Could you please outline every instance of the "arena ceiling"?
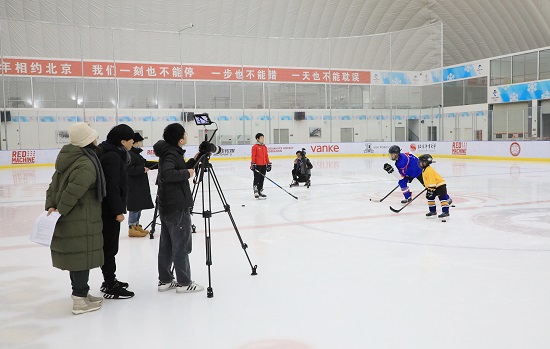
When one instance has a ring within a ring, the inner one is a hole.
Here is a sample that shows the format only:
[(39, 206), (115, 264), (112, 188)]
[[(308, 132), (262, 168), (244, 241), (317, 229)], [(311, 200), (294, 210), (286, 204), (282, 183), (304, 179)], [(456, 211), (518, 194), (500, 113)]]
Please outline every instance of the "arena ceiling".
[[(182, 32), (186, 37), (184, 52), (193, 51), (182, 58), (209, 63), (230, 63), (261, 64), (269, 51), (270, 64), (305, 66), (323, 65), (328, 61), (333, 65), (374, 69), (388, 69), (388, 61), (392, 61), (394, 69), (419, 70), (451, 65), (538, 48), (550, 46), (550, 1), (544, 0), (236, 0), (74, 0), (2, 0), (0, 5), (2, 55), (13, 56), (60, 57), (81, 56), (85, 58), (108, 58), (114, 55), (118, 58), (134, 60), (170, 61), (182, 56), (177, 40), (166, 39), (170, 32)], [(124, 41), (139, 41), (131, 45), (119, 44), (100, 28), (129, 28)], [(383, 33), (396, 32), (420, 27), (425, 28), (417, 35), (396, 35), (390, 49)], [(329, 44), (305, 44), (309, 39), (354, 37)], [(90, 36), (84, 40), (78, 39), (84, 34)], [(373, 35), (370, 40), (360, 36)]]

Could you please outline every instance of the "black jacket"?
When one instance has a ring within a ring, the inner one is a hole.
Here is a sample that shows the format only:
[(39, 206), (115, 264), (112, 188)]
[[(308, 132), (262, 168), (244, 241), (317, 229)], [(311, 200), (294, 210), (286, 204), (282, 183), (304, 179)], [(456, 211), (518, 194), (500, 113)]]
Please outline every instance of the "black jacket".
[(159, 158), (158, 174), (157, 178), (158, 190), (157, 192), (160, 209), (166, 212), (183, 208), (189, 208), (193, 207), (193, 200), (189, 183), (190, 175), (187, 169), (191, 169), (195, 165), (196, 161), (192, 158), (186, 162), (184, 159), (185, 150), (176, 146), (170, 144), (163, 140), (159, 140), (153, 147), (155, 153)]
[(128, 176), (128, 194), (127, 207), (128, 211), (139, 211), (154, 208), (154, 204), (152, 202), (148, 175), (145, 171), (145, 167), (149, 168), (151, 166), (156, 163), (148, 161), (139, 154), (144, 150), (134, 147), (129, 151), (130, 157), (130, 163), (127, 168)]
[(106, 185), (106, 196), (102, 202), (102, 214), (103, 218), (115, 216), (126, 213), (126, 205), (128, 188), (127, 169), (127, 161), (128, 153), (125, 149), (116, 146), (104, 140), (98, 147), (98, 155), (105, 175)]
[(309, 175), (311, 174), (311, 170), (313, 167), (308, 157), (302, 157), (301, 159), (297, 159), (297, 160), (294, 164), (294, 171), (298, 174), (305, 175)]

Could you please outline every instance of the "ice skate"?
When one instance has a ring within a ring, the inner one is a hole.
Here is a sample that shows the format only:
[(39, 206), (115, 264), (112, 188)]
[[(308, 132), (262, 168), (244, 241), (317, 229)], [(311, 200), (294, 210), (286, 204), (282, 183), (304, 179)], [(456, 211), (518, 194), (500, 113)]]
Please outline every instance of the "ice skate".
[(406, 204), (412, 201), (412, 197), (407, 198), (409, 199), (405, 199), (401, 200), (401, 204)]

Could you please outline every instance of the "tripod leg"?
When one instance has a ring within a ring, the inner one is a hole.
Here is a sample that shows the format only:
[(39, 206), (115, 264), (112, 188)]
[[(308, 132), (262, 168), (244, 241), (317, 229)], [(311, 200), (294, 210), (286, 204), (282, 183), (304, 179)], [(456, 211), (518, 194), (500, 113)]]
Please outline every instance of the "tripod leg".
[(146, 231), (148, 227), (151, 227), (151, 229), (149, 233), (150, 237), (150, 239), (154, 239), (154, 233), (157, 225), (156, 220), (158, 217), (158, 196), (157, 194), (155, 201), (154, 214), (153, 219), (145, 228)]
[(221, 188), (214, 171), (212, 167), (210, 170), (212, 175), (213, 182), (216, 188), (223, 205), (225, 212), (227, 212), (236, 234), (247, 259), (252, 270), (251, 275), (257, 275), (257, 265), (253, 265), (248, 254), (246, 250), (248, 246), (242, 239), (237, 226), (234, 220), (230, 210), (230, 206), (227, 202)]

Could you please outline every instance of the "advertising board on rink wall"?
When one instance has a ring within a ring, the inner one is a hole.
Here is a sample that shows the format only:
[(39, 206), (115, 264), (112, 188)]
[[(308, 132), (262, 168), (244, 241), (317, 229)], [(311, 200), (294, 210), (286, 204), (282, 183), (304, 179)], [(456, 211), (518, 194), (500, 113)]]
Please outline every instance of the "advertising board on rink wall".
[[(434, 157), (451, 158), (479, 158), (499, 160), (517, 160), (550, 161), (550, 141), (457, 141), (453, 142), (372, 142), (350, 143), (319, 143), (297, 144), (267, 144), (270, 157), (274, 159), (278, 157), (294, 157), (297, 151), (304, 149), (308, 157), (326, 157), (349, 156), (353, 157), (372, 156), (387, 156), (389, 147), (395, 144), (400, 147), (402, 152), (408, 152), (418, 155), (429, 153)], [(0, 151), (0, 167), (53, 164), (60, 149), (36, 150), (30, 149), (28, 150), (20, 150)], [(240, 160), (249, 159), (252, 145), (223, 145), (220, 154), (211, 156), (213, 160), (232, 159)], [(149, 160), (157, 160), (152, 147), (144, 147), (143, 156)], [(198, 145), (185, 146), (186, 154), (195, 154), (198, 150)]]

